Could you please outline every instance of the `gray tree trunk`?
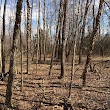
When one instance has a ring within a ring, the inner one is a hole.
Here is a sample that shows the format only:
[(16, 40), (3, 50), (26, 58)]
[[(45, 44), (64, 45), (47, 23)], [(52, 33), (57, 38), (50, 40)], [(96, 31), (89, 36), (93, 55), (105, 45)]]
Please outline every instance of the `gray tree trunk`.
[(12, 107), (12, 101), (13, 87), (14, 79), (15, 75), (14, 70), (14, 59), (15, 51), (17, 47), (17, 44), (16, 44), (18, 36), (20, 32), (21, 17), (22, 3), (23, 0), (19, 0), (17, 1), (16, 10), (16, 16), (14, 30), (13, 36), (13, 40), (11, 52), (10, 61), (9, 73), (8, 82), (6, 90), (6, 100), (5, 101), (6, 105), (10, 107), (11, 105)]
[(29, 64), (29, 50), (30, 52), (29, 47), (31, 40), (30, 42), (31, 38), (31, 15), (30, 2), (31, 1), (27, 0), (27, 38), (26, 36), (27, 40), (27, 75), (29, 72), (29, 67), (30, 69)]
[[(75, 62), (76, 50), (76, 46), (78, 34), (78, 30), (79, 16), (79, 12), (80, 0), (78, 0), (78, 10), (77, 8), (78, 12), (78, 16), (77, 14), (76, 18), (75, 31), (74, 28), (73, 28), (72, 28), (74, 33), (73, 38), (73, 46), (72, 55), (73, 53), (72, 57), (72, 61), (71, 74), (71, 78), (69, 90), (69, 96), (67, 97), (71, 98), (71, 89), (73, 88), (71, 88), (73, 80), (73, 79), (75, 72)], [(74, 27), (75, 15), (74, 8), (73, 11), (73, 27)], [(73, 1), (74, 3), (74, 0)]]
[(20, 31), (20, 48), (21, 58), (20, 56), (21, 60), (20, 64), (21, 62), (21, 91), (23, 91), (23, 58), (22, 45), (22, 38), (21, 29)]
[(39, 43), (40, 31), (40, 4), (41, 6), (40, 2), (42, 1), (39, 0), (39, 4), (38, 17), (38, 24), (37, 31), (37, 35), (36, 48), (37, 48), (36, 53), (36, 74), (38, 70), (38, 66), (39, 56)]
[(79, 50), (79, 63), (78, 61), (79, 65), (82, 61), (82, 54), (83, 44), (83, 40), (85, 35), (85, 31), (86, 21), (88, 10), (91, 2), (88, 2), (91, 0), (87, 0), (85, 10), (83, 21), (82, 32), (81, 40)]
[(4, 5), (3, 19), (3, 34), (1, 40), (1, 46), (2, 60), (2, 73), (5, 73), (5, 20), (6, 10), (6, 6), (7, 0), (5, 0)]
[(66, 39), (66, 27), (67, 19), (68, 5), (68, 0), (64, 0), (63, 10), (64, 14), (64, 17), (62, 31), (62, 39), (61, 52), (61, 73), (59, 79), (63, 78), (65, 73), (65, 66), (64, 68), (65, 64), (65, 53)]
[(54, 43), (52, 50), (51, 60), (50, 64), (49, 75), (50, 78), (52, 68), (53, 66), (53, 61), (55, 53), (56, 46), (57, 46), (58, 39), (59, 29), (60, 22), (60, 18), (62, 11), (63, 4), (62, 0), (60, 0), (60, 5), (58, 18), (58, 22), (56, 28), (56, 35)]
[(104, 1), (105, 0), (100, 0), (98, 12), (96, 17), (95, 24), (94, 28), (91, 35), (90, 36), (90, 43), (87, 55), (87, 57), (85, 65), (82, 76), (83, 81), (82, 79), (83, 86), (86, 86), (86, 77), (87, 69), (89, 66), (92, 59), (92, 53), (94, 46), (95, 41), (94, 40), (96, 36), (100, 22), (100, 19), (103, 7)]
[(43, 20), (44, 24), (43, 22), (44, 35), (44, 62), (46, 59), (46, 14), (45, 16), (46, 12), (46, 0), (44, 0), (44, 16)]

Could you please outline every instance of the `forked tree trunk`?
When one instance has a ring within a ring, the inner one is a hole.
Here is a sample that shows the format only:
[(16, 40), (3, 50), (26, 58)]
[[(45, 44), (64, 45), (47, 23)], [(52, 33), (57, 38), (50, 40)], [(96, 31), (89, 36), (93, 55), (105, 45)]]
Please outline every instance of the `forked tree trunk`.
[(3, 34), (1, 40), (1, 46), (2, 60), (2, 73), (5, 73), (5, 20), (6, 10), (6, 6), (7, 0), (5, 0), (4, 5), (3, 19)]
[(67, 16), (68, 4), (68, 0), (64, 0), (63, 10), (64, 14), (63, 26), (62, 29), (62, 39), (61, 52), (61, 73), (59, 79), (63, 78), (65, 73), (65, 66), (64, 68), (65, 64), (65, 52), (66, 38), (66, 30)]
[[(30, 39), (31, 38), (31, 9), (30, 9), (30, 1), (29, 0), (27, 0), (27, 36), (26, 37), (27, 38), (27, 74), (29, 73), (29, 68), (31, 68), (29, 67), (29, 44), (30, 44), (30, 40), (32, 40)], [(30, 40), (29, 40), (30, 39)]]
[(92, 53), (95, 41), (94, 40), (96, 36), (100, 22), (100, 19), (102, 11), (104, 0), (100, 0), (98, 12), (96, 17), (95, 24), (92, 34), (90, 36), (90, 43), (87, 55), (87, 57), (85, 65), (82, 76), (83, 80), (82, 84), (83, 82), (83, 86), (86, 86), (86, 78), (87, 68), (89, 67), (92, 57)]
[(17, 47), (17, 44), (16, 44), (18, 36), (20, 32), (21, 17), (22, 3), (23, 0), (18, 0), (16, 7), (16, 16), (14, 29), (13, 38), (13, 42), (11, 51), (10, 62), (9, 73), (8, 82), (6, 90), (6, 100), (5, 101), (6, 105), (10, 107), (12, 104), (11, 105), (12, 100), (13, 88), (13, 84), (15, 76), (14, 69), (14, 57), (15, 51)]

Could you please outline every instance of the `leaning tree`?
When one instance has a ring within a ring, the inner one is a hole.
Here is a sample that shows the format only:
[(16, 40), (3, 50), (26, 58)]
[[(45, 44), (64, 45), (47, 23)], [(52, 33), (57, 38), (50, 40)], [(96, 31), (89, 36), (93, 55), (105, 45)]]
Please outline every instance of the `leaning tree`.
[(90, 65), (91, 60), (92, 58), (92, 54), (95, 41), (95, 39), (98, 29), (100, 23), (100, 19), (103, 7), (104, 1), (105, 0), (100, 0), (98, 12), (95, 20), (94, 19), (95, 22), (95, 26), (94, 24), (93, 30), (90, 36), (90, 43), (87, 55), (87, 57), (85, 65), (82, 76), (83, 80), (82, 84), (83, 82), (83, 86), (87, 85), (86, 84), (86, 77), (87, 69)]

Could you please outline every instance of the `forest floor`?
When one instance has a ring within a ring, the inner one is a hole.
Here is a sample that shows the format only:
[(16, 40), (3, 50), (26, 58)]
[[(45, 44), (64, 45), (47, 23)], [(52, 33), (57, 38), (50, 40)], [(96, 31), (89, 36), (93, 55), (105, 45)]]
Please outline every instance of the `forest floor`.
[[(14, 81), (13, 96), (12, 103), (14, 107), (13, 110), (63, 110), (64, 102), (66, 102), (67, 99), (68, 101), (69, 87), (71, 75), (71, 64), (66, 62), (65, 67), (65, 78), (63, 79), (57, 79), (60, 74), (60, 65), (57, 61), (54, 65), (52, 71), (51, 77), (50, 79), (48, 75), (49, 69), (49, 61), (45, 61), (47, 62), (44, 64), (38, 64), (38, 71), (36, 74), (36, 64), (33, 62), (31, 62), (30, 71), (29, 69), (29, 74), (23, 74), (23, 80), (24, 78), (23, 85), (23, 90), (21, 93), (21, 74), (17, 74)], [(81, 88), (82, 82), (81, 76), (84, 68), (84, 64), (78, 65), (76, 63), (75, 67), (76, 71), (73, 77), (72, 87), (71, 94), (71, 98), (69, 99), (73, 108), (73, 110), (110, 110), (110, 61), (106, 61), (102, 63), (101, 59), (99, 58), (94, 58), (92, 63), (96, 64), (95, 67), (96, 72), (92, 72), (88, 71), (87, 74), (86, 87)], [(5, 101), (6, 85), (7, 81), (0, 81), (0, 103), (4, 103)], [(26, 64), (24, 64), (23, 67), (24, 73), (26, 69)], [(105, 60), (110, 60), (110, 58), (105, 58), (107, 59), (102, 59)]]

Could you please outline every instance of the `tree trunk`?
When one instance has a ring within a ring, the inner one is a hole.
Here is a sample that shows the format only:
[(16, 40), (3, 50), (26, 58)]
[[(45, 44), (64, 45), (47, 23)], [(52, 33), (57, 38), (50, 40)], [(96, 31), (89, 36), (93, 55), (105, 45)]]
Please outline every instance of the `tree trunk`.
[(78, 63), (80, 64), (82, 60), (82, 55), (83, 43), (83, 39), (85, 35), (85, 31), (86, 21), (88, 10), (90, 5), (89, 0), (87, 0), (85, 10), (84, 16), (82, 29), (82, 33), (80, 45), (79, 50), (79, 62)]
[(20, 28), (21, 18), (22, 2), (24, 0), (18, 0), (16, 7), (16, 16), (14, 29), (13, 38), (13, 42), (11, 51), (10, 62), (9, 73), (8, 82), (6, 90), (6, 100), (5, 101), (6, 105), (10, 107), (12, 104), (11, 105), (12, 99), (13, 89), (13, 85), (15, 74), (13, 70), (14, 70), (13, 66), (14, 68), (14, 57), (15, 51), (17, 47), (16, 43), (17, 41), (18, 36), (20, 32)]
[[(60, 21), (60, 27), (59, 31), (58, 44), (58, 54), (57, 59), (60, 60), (61, 58), (61, 37), (62, 25), (62, 20), (61, 20)], [(61, 19), (61, 16), (60, 18)]]
[(58, 18), (58, 22), (56, 28), (56, 35), (53, 47), (52, 52), (50, 66), (49, 73), (49, 77), (50, 77), (53, 64), (54, 54), (55, 56), (55, 51), (57, 44), (59, 31), (60, 17), (61, 12), (62, 14), (62, 7), (63, 5), (62, 0), (60, 0), (60, 5)]
[[(74, 25), (72, 28), (72, 18), (71, 20), (69, 19), (68, 34), (68, 37), (66, 43), (66, 60), (67, 62), (71, 51), (71, 49), (73, 44), (73, 40), (70, 40), (71, 36), (71, 34), (73, 34), (71, 31), (71, 27), (73, 30)], [(71, 42), (72, 42), (72, 43), (71, 44)]]
[(36, 48), (37, 46), (36, 55), (36, 74), (38, 70), (38, 64), (39, 52), (39, 43), (40, 31), (40, 0), (39, 0), (39, 4), (38, 17), (38, 24), (37, 31), (37, 35)]
[(23, 91), (23, 58), (22, 45), (22, 38), (21, 29), (20, 31), (20, 50), (21, 58), (20, 56), (21, 60), (20, 64), (21, 62), (21, 91)]
[(45, 29), (46, 25), (46, 14), (45, 16), (46, 12), (46, 0), (44, 0), (44, 14), (43, 23), (44, 35), (44, 62), (46, 59), (46, 27)]
[[(30, 39), (31, 38), (31, 10), (30, 10), (30, 1), (29, 0), (27, 0), (27, 36), (26, 37), (27, 38), (27, 74), (29, 73), (29, 68), (31, 68), (29, 67), (29, 44), (30, 44), (30, 40), (32, 40)], [(30, 39), (30, 40), (29, 40)]]
[(40, 23), (41, 15), (40, 17), (41, 9), (41, 1), (39, 1), (39, 5), (38, 16), (38, 37), (37, 35), (38, 39), (38, 42), (37, 40), (38, 46), (38, 53), (39, 51), (38, 56), (39, 56), (38, 61), (41, 62), (42, 49), (40, 48), (42, 48), (41, 43), (41, 38), (40, 34), (41, 36), (40, 32), (41, 34)]
[(30, 51), (31, 59), (33, 54), (32, 55), (33, 50), (32, 52), (33, 47), (32, 42), (32, 25), (33, 25), (32, 21), (33, 13), (32, 14), (33, 10), (33, 0), (32, 0), (32, 4), (31, 11), (31, 22), (30, 35)]
[[(78, 30), (79, 16), (79, 12), (80, 0), (78, 0), (78, 10), (77, 8), (78, 12), (78, 15), (76, 17), (76, 23), (75, 30), (73, 30), (74, 34), (73, 37), (73, 46), (72, 55), (73, 53), (72, 57), (72, 61), (71, 74), (71, 78), (69, 90), (69, 96), (68, 96), (71, 100), (71, 89), (73, 88), (71, 88), (73, 80), (73, 79), (75, 72), (75, 63), (76, 49), (76, 43), (78, 35)], [(73, 8), (73, 25), (75, 20), (74, 17), (75, 19), (75, 12)], [(72, 29), (74, 29), (73, 27)], [(74, 28), (74, 25), (73, 26)]]
[[(1, 47), (1, 38), (0, 40), (0, 67), (2, 67), (2, 63), (1, 52), (2, 54)], [(1, 14), (1, 10), (2, 0), (0, 2), (0, 12)], [(2, 22), (0, 19), (0, 28), (2, 28), (1, 23), (2, 25), (1, 21)], [(0, 31), (0, 37), (2, 35), (2, 31)]]
[(64, 11), (64, 17), (62, 31), (62, 39), (61, 52), (61, 73), (59, 79), (63, 78), (64, 77), (65, 69), (64, 71), (65, 61), (65, 52), (66, 38), (66, 30), (67, 16), (68, 4), (68, 0), (64, 0), (63, 13)]
[(5, 0), (4, 5), (3, 19), (3, 34), (1, 40), (1, 50), (2, 52), (1, 51), (2, 55), (2, 73), (5, 73), (5, 20), (6, 10), (6, 6), (7, 0)]
[(92, 53), (95, 41), (94, 40), (96, 36), (100, 22), (100, 18), (102, 11), (104, 0), (100, 0), (99, 8), (98, 11), (95, 22), (96, 23), (93, 30), (92, 34), (90, 36), (90, 45), (88, 50), (87, 57), (85, 65), (82, 76), (83, 80), (83, 82), (82, 82), (84, 87), (85, 85), (86, 87), (86, 78), (87, 68), (89, 67), (92, 57)]

